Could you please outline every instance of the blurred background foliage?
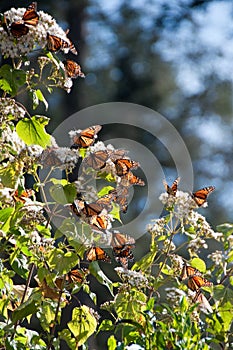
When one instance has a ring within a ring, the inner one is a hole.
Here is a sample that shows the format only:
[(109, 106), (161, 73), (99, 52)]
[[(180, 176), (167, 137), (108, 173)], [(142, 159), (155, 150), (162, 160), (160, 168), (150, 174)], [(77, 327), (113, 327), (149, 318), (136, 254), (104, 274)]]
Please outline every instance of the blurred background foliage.
[[(231, 219), (232, 210), (230, 201), (233, 195), (232, 176), (232, 99), (233, 11), (232, 1), (192, 0), (176, 0), (172, 1), (160, 0), (134, 0), (130, 2), (123, 0), (116, 0), (109, 2), (101, 0), (56, 1), (40, 0), (37, 8), (52, 14), (64, 29), (70, 28), (70, 37), (79, 51), (78, 61), (86, 75), (86, 79), (80, 79), (75, 83), (71, 93), (67, 94), (63, 91), (56, 91), (50, 99), (49, 115), (51, 119), (49, 129), (50, 133), (67, 117), (84, 108), (100, 103), (121, 101), (139, 104), (156, 110), (170, 120), (184, 139), (192, 158), (194, 170), (194, 189), (209, 185), (215, 185), (217, 189), (213, 195), (211, 210), (207, 216), (214, 225)], [(160, 154), (159, 143), (153, 142), (152, 150), (159, 160), (167, 177), (172, 181), (176, 174), (168, 154)], [(28, 6), (27, 2), (20, 0), (11, 1), (1, 0), (1, 13), (11, 7)], [(142, 140), (144, 144), (151, 144), (150, 136), (135, 132), (135, 139)], [(113, 129), (107, 128), (105, 137), (102, 132), (102, 139), (108, 138)], [(116, 126), (114, 132), (120, 137), (123, 128)]]

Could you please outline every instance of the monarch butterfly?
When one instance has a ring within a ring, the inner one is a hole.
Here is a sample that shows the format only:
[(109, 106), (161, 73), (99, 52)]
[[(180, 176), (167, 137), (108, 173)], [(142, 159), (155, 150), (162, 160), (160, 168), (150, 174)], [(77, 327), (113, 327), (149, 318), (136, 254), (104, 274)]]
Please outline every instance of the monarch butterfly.
[(193, 275), (195, 276), (189, 277), (189, 279), (187, 285), (189, 289), (191, 289), (193, 291), (197, 291), (201, 288), (207, 286), (212, 286), (212, 282), (211, 282), (200, 276)]
[(27, 189), (23, 190), (23, 191), (19, 193), (19, 191), (17, 190), (14, 192), (12, 196), (15, 201), (18, 202), (25, 203), (26, 199), (27, 198), (28, 198), (34, 195), (34, 191), (31, 189)]
[(70, 44), (68, 41), (69, 40), (67, 37), (67, 41), (55, 35), (54, 35), (47, 33), (47, 47), (50, 52), (56, 52), (60, 50), (61, 49), (65, 49), (69, 50)]
[(71, 148), (86, 148), (90, 146), (94, 143), (96, 136), (97, 138), (97, 134), (102, 128), (103, 127), (99, 125), (95, 125), (80, 131), (81, 132), (77, 132), (77, 133), (73, 138), (73, 146), (72, 144)]
[(86, 274), (85, 271), (80, 270), (76, 269), (69, 271), (67, 275), (66, 274), (66, 279), (68, 282), (69, 283), (79, 283), (79, 284), (83, 283)]
[(29, 31), (29, 29), (23, 22), (19, 21), (17, 22), (13, 22), (10, 27), (10, 29), (12, 36), (16, 38), (20, 38), (22, 36), (26, 35)]
[(130, 187), (131, 185), (135, 185), (144, 186), (145, 184), (143, 180), (136, 176), (130, 171), (129, 172), (121, 177), (121, 181), (120, 184), (125, 187)]
[(79, 66), (75, 61), (68, 59), (64, 61), (63, 62), (67, 76), (74, 79), (78, 77), (85, 77), (84, 73), (81, 70), (80, 64)]
[(192, 192), (192, 197), (196, 203), (199, 207), (203, 205), (206, 201), (208, 196), (211, 192), (215, 190), (215, 187), (213, 186), (208, 186), (210, 187), (205, 187), (193, 193)]
[(86, 260), (91, 261), (89, 262), (100, 260), (102, 261), (111, 263), (111, 259), (108, 255), (102, 248), (94, 246), (95, 247), (92, 247), (86, 251), (85, 256)]
[(25, 12), (22, 18), (22, 20), (11, 23), (10, 30), (13, 36), (13, 37), (18, 38), (28, 33), (29, 29), (27, 26), (28, 25), (35, 26), (37, 25), (39, 20), (39, 16), (37, 12), (37, 4), (36, 2), (32, 2), (28, 7)]
[(108, 223), (108, 216), (106, 215), (95, 215), (90, 218), (90, 223), (94, 226), (98, 228), (103, 230), (107, 229)]
[(123, 149), (117, 149), (112, 151), (111, 151), (109, 155), (110, 159), (114, 162), (118, 159), (119, 159), (125, 156), (125, 155), (129, 152)]
[(106, 209), (109, 213), (111, 211), (113, 207), (112, 204), (112, 200), (114, 200), (113, 194), (109, 193), (104, 196), (99, 198), (96, 202), (96, 204), (98, 204), (102, 206), (102, 208)]
[(135, 239), (134, 238), (122, 233), (116, 231), (112, 233), (111, 246), (113, 247), (117, 247), (122, 249), (126, 246), (130, 246), (128, 247), (133, 248), (135, 243)]
[(179, 182), (180, 182), (180, 177), (178, 177), (173, 183), (171, 187), (169, 186), (165, 180), (163, 180), (163, 184), (165, 188), (165, 189), (169, 195), (176, 196), (176, 194)]
[(101, 150), (103, 151), (97, 151), (93, 153), (90, 153), (89, 156), (84, 159), (84, 164), (94, 169), (95, 170), (99, 170), (105, 167), (106, 166), (106, 162), (109, 157), (108, 152), (105, 150)]
[(114, 194), (113, 201), (119, 205), (123, 213), (125, 213), (127, 212), (128, 204), (128, 200), (127, 198), (129, 194), (129, 189), (127, 187), (121, 186), (119, 186), (115, 189), (117, 190), (112, 190), (111, 194), (112, 193)]
[(40, 157), (40, 161), (42, 165), (46, 167), (53, 166), (59, 166), (63, 164), (63, 162), (58, 158), (57, 153), (57, 151), (60, 149), (57, 147), (47, 147), (42, 153)]
[(122, 159), (118, 159), (114, 161), (115, 166), (117, 175), (120, 176), (122, 176), (128, 173), (130, 169), (134, 169), (138, 167), (139, 165), (139, 163), (129, 159), (123, 158)]
[(191, 277), (195, 275), (197, 276), (201, 276), (202, 275), (200, 271), (197, 269), (191, 266), (184, 264), (180, 277), (180, 280), (183, 280), (189, 278), (187, 277)]
[(116, 261), (121, 263), (121, 264), (126, 270), (128, 267), (128, 262), (134, 260), (134, 257), (132, 252), (129, 246), (124, 246), (123, 248), (121, 247), (113, 247), (113, 254), (115, 258)]

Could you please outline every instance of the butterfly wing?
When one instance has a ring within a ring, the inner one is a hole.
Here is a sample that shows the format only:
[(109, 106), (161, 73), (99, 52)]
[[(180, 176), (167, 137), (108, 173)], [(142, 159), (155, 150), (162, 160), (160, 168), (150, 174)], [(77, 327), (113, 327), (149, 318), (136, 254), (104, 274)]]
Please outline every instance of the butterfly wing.
[(37, 12), (37, 4), (36, 2), (32, 2), (28, 7), (26, 11), (23, 16), (22, 20), (24, 21), (24, 24), (35, 26), (37, 25), (39, 20), (39, 16)]
[(63, 62), (67, 76), (74, 79), (78, 77), (85, 77), (84, 73), (81, 70), (80, 64), (79, 66), (78, 63), (72, 60), (66, 59), (68, 60), (63, 61)]
[(101, 130), (102, 126), (98, 125), (95, 125), (81, 131), (74, 136), (73, 141), (73, 146), (72, 144), (71, 148), (86, 148), (90, 146), (94, 143), (97, 133)]
[(120, 182), (122, 186), (129, 187), (132, 185), (136, 185), (143, 186), (145, 185), (145, 182), (143, 180), (136, 176), (130, 171), (129, 172), (121, 177), (121, 182)]
[(187, 284), (189, 289), (191, 289), (193, 291), (198, 291), (200, 288), (208, 286), (208, 287), (212, 286), (212, 282), (211, 282), (200, 276), (194, 276), (190, 277)]
[(118, 159), (114, 162), (116, 170), (116, 172), (118, 176), (122, 176), (126, 174), (127, 174), (130, 169), (136, 169), (139, 165), (139, 163), (131, 160), (129, 159), (124, 158), (122, 159)]
[(205, 187), (193, 193), (192, 192), (192, 197), (196, 203), (199, 207), (203, 205), (206, 201), (209, 194), (215, 190), (215, 187), (213, 186), (208, 186), (210, 187)]
[(186, 279), (195, 275), (197, 276), (201, 276), (202, 275), (200, 271), (197, 269), (193, 267), (186, 264), (184, 264), (180, 277), (180, 280), (182, 280)]
[(166, 180), (163, 180), (163, 184), (165, 188), (166, 191), (169, 195), (176, 196), (177, 188), (178, 190), (178, 185), (180, 181), (180, 177), (178, 177), (173, 183), (171, 187), (167, 184)]
[(102, 150), (104, 151), (97, 151), (93, 153), (90, 153), (89, 156), (84, 159), (84, 164), (94, 169), (95, 170), (99, 170), (105, 167), (107, 159), (109, 158), (108, 153), (109, 152)]
[(29, 28), (21, 21), (16, 21), (18, 22), (13, 22), (10, 27), (10, 31), (13, 37), (15, 38), (19, 38), (25, 35), (29, 32)]
[(108, 255), (102, 248), (98, 247), (91, 247), (85, 254), (86, 260), (90, 261), (90, 262), (94, 261), (98, 261), (111, 262), (111, 258)]

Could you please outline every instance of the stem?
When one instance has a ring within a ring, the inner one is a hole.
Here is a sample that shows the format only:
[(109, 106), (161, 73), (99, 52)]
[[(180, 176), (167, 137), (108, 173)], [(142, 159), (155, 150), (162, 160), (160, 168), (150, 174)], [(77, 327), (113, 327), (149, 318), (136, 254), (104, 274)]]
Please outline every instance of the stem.
[(157, 278), (158, 278), (167, 260), (169, 253), (172, 241), (175, 234), (175, 232), (172, 232), (171, 235), (169, 243), (167, 250), (165, 254), (165, 257), (163, 262), (156, 277)]
[(54, 319), (53, 326), (51, 329), (50, 334), (50, 338), (49, 342), (47, 346), (47, 350), (50, 350), (52, 347), (52, 345), (55, 333), (57, 322), (58, 324), (58, 317), (61, 301), (61, 299), (63, 291), (63, 287), (65, 280), (65, 275), (63, 278), (63, 282), (60, 290), (59, 293), (58, 301), (56, 310)]

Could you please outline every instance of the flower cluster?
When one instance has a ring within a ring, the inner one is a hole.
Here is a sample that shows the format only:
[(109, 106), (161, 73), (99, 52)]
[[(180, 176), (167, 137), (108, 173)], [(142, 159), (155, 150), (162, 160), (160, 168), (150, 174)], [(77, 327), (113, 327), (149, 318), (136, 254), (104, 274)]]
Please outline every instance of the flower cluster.
[[(58, 36), (60, 38), (65, 41), (67, 41), (67, 37), (65, 32), (62, 29), (56, 22), (54, 18), (48, 14), (42, 11), (38, 11), (39, 21), (36, 26), (28, 25), (29, 30), (28, 34), (20, 36), (17, 39), (12, 35), (10, 30), (6, 31), (3, 27), (0, 27), (0, 41), (1, 51), (4, 56), (13, 58), (27, 55), (34, 49), (39, 47), (43, 49), (47, 46), (47, 33)], [(9, 23), (9, 29), (13, 22), (21, 21), (24, 14), (27, 8), (19, 8), (17, 9), (13, 8), (4, 13), (7, 23)], [(67, 47), (65, 52), (67, 54)]]
[(8, 123), (11, 119), (14, 120), (16, 120), (24, 118), (25, 113), (25, 109), (17, 104), (15, 100), (11, 98), (0, 98), (0, 123), (1, 127), (2, 127), (4, 123)]
[(148, 285), (148, 279), (140, 272), (133, 271), (125, 269), (121, 267), (116, 267), (115, 270), (124, 282), (127, 283), (133, 287), (140, 288), (138, 287), (142, 288), (143, 286), (147, 287)]

